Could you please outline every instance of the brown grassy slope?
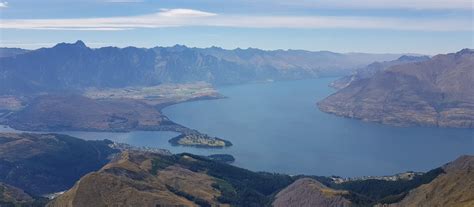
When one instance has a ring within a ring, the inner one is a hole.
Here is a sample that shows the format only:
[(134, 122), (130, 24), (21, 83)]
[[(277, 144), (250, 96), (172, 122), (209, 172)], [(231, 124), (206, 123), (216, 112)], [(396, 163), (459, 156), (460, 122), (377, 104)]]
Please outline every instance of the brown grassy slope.
[(394, 66), (387, 70), (379, 73), (371, 78), (355, 81), (345, 88), (335, 93), (317, 104), (322, 111), (342, 116), (394, 125), (407, 126), (412, 125), (467, 128), (474, 128), (474, 50), (465, 49), (459, 52), (445, 55), (438, 55), (427, 61), (415, 63), (411, 63)]
[(353, 204), (343, 196), (349, 194), (349, 191), (344, 191), (331, 189), (325, 186), (317, 181), (313, 179), (307, 178), (303, 178), (296, 181), (281, 191), (277, 194), (275, 200), (272, 205), (276, 207), (310, 207), (314, 206), (339, 207), (345, 207), (350, 206)]
[(470, 207), (474, 206), (474, 156), (462, 156), (454, 161), (443, 166), (446, 173), (439, 176), (436, 179), (429, 183), (421, 186), (409, 192), (409, 193), (401, 202), (389, 206), (400, 207), (466, 207)]
[(83, 206), (197, 206), (197, 204), (181, 194), (177, 193), (178, 191), (194, 197), (199, 198), (214, 206), (219, 205), (216, 199), (221, 193), (211, 186), (216, 180), (204, 173), (194, 172), (176, 165), (170, 165), (158, 171), (157, 174), (153, 174), (153, 167), (152, 160), (159, 157), (158, 155), (149, 153), (133, 152), (124, 152), (120, 158), (103, 167), (100, 171), (88, 174), (76, 183), (74, 187), (48, 204), (48, 206), (57, 206), (59, 207), (74, 206), (78, 207)]

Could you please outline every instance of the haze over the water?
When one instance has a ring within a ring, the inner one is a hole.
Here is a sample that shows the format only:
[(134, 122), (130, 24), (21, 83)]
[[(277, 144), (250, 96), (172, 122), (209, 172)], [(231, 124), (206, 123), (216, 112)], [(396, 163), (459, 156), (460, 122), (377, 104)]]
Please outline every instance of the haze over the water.
[(377, 1), (371, 0), (346, 1), (342, 0), (290, 0), (226, 1), (198, 0), (194, 1), (100, 0), (70, 1), (0, 0), (0, 47), (18, 47), (32, 49), (51, 46), (59, 42), (73, 42), (78, 39), (83, 39), (90, 47), (115, 46), (124, 47), (128, 46), (149, 47), (182, 44), (193, 47), (203, 47), (218, 46), (229, 49), (251, 47), (265, 49), (284, 49), (327, 50), (338, 52), (407, 53), (435, 54), (453, 52), (467, 47), (474, 48), (473, 33), (473, 11), (472, 2), (468, 0), (401, 0), (397, 1), (381, 0)]

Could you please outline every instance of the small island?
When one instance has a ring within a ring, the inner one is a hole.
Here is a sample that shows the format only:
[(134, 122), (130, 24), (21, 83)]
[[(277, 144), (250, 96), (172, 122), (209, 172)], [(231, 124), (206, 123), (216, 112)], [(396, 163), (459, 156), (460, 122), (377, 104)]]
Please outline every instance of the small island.
[(189, 146), (207, 148), (218, 148), (229, 147), (233, 144), (229, 141), (221, 139), (216, 137), (212, 137), (208, 135), (199, 133), (188, 133), (186, 134), (182, 134), (171, 139), (168, 141), (174, 146), (179, 146), (177, 145), (185, 146)]

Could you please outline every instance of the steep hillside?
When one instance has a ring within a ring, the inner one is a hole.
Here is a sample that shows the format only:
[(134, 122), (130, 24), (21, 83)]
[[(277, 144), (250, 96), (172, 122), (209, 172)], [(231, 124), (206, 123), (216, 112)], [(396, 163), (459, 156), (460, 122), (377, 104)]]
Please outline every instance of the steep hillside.
[(455, 207), (474, 206), (474, 156), (463, 156), (442, 167), (445, 172), (446, 173), (439, 176), (431, 182), (421, 186), (409, 192), (407, 196), (400, 202), (390, 206), (399, 207), (441, 207), (448, 206)]
[(443, 55), (438, 55), (427, 61), (399, 65), (391, 67), (385, 71), (377, 74), (371, 78), (354, 81), (347, 87), (335, 93), (318, 103), (319, 108), (323, 111), (342, 116), (400, 126), (408, 126), (412, 125), (427, 126), (474, 128), (474, 72), (474, 50), (465, 49), (460, 52)]
[(22, 54), (8, 57), (0, 58), (0, 94), (22, 94), (67, 90), (81, 90), (87, 87), (112, 87), (145, 86), (156, 85), (162, 83), (183, 83), (199, 81), (204, 81), (214, 84), (233, 84), (274, 79), (293, 79), (315, 77), (326, 75), (347, 74), (354, 69), (375, 61), (391, 60), (399, 57), (401, 55), (347, 54), (341, 54), (328, 52), (290, 51), (267, 51), (256, 49), (245, 49), (227, 50), (216, 48), (198, 49), (178, 45), (173, 47), (157, 47), (149, 49), (131, 47), (123, 48), (107, 47), (95, 49), (88, 48), (81, 40), (72, 44), (62, 43), (50, 48), (43, 48)]
[(79, 180), (74, 187), (49, 203), (49, 206), (82, 206), (86, 204), (90, 206), (115, 206), (119, 205), (132, 206), (226, 206), (262, 206), (270, 202), (270, 195), (280, 190), (293, 181), (289, 176), (264, 173), (256, 173), (198, 156), (188, 154), (172, 155), (163, 155), (133, 151), (127, 151), (114, 161), (105, 166), (97, 172), (88, 174)]
[(109, 142), (105, 141), (86, 141), (64, 135), (48, 134), (24, 134), (0, 133), (0, 182), (20, 188), (35, 195), (39, 195), (66, 190), (72, 186), (74, 182), (87, 173), (98, 169), (108, 162), (109, 156), (118, 151), (108, 147)]
[(275, 200), (272, 205), (275, 207), (310, 207), (314, 206), (337, 207), (345, 207), (352, 206), (351, 201), (345, 198), (349, 196), (351, 192), (339, 190), (334, 190), (327, 187), (315, 180), (308, 178), (303, 178), (296, 181), (281, 191), (276, 195)]
[(390, 67), (407, 63), (413, 63), (417, 62), (426, 61), (430, 59), (428, 56), (408, 56), (404, 55), (397, 59), (396, 60), (380, 62), (375, 62), (365, 67), (358, 69), (353, 75), (345, 76), (331, 83), (330, 86), (337, 89), (341, 89), (348, 86), (350, 84), (355, 81), (372, 77), (377, 73), (385, 70)]

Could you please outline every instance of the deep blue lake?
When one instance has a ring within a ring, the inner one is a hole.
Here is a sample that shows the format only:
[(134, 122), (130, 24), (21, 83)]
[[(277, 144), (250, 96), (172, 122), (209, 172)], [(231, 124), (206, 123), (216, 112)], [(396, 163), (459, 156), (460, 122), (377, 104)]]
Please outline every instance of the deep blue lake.
[(219, 92), (228, 97), (224, 99), (183, 103), (165, 108), (164, 113), (173, 121), (208, 134), (226, 139), (235, 145), (225, 149), (201, 149), (189, 147), (173, 147), (168, 144), (167, 140), (177, 134), (170, 132), (96, 133), (92, 132), (68, 132), (68, 134), (87, 139), (102, 139), (106, 138), (139, 146), (149, 146), (168, 149), (175, 153), (184, 151), (204, 155), (216, 153), (231, 153), (236, 159), (235, 165), (254, 170), (298, 174), (353, 176), (372, 175), (388, 175), (406, 171), (425, 171), (439, 166), (463, 154), (474, 154), (474, 129), (452, 129), (413, 127), (405, 128), (388, 126), (339, 117), (321, 112), (315, 103), (335, 91), (326, 85), (334, 79), (322, 78), (320, 79), (242, 85), (219, 88)]

